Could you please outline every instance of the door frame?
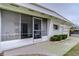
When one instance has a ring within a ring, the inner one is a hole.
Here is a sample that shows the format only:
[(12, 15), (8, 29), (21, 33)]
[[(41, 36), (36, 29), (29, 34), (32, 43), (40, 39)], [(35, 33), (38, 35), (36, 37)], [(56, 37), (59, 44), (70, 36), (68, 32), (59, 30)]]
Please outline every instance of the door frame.
[[(34, 21), (35, 19), (41, 20), (41, 31), (42, 31), (42, 18), (38, 18), (38, 17), (33, 17), (33, 26), (32, 29), (33, 29), (33, 34), (32, 35), (33, 35), (33, 39), (34, 39)], [(41, 38), (42, 38), (42, 35), (41, 35)], [(41, 33), (42, 34), (42, 33)], [(39, 39), (39, 38), (38, 39)]]

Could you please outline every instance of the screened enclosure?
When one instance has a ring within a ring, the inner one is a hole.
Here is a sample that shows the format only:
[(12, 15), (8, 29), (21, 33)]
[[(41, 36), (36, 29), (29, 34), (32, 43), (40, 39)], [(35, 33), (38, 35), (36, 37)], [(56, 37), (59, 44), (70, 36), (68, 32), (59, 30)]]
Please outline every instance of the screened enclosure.
[(18, 13), (10, 11), (5, 10), (1, 10), (1, 20), (2, 18), (1, 23), (1, 40), (4, 41), (12, 40), (21, 39), (31, 38), (35, 39), (42, 38), (42, 36), (47, 36), (47, 19), (39, 17), (39, 18), (34, 16), (23, 14)]

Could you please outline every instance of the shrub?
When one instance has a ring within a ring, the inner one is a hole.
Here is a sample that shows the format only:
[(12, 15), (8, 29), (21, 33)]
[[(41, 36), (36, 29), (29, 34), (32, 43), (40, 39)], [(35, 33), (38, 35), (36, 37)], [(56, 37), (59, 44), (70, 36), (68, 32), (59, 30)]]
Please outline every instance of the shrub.
[(66, 39), (67, 37), (67, 35), (65, 34), (60, 36), (62, 36), (62, 39)]
[(67, 35), (65, 34), (63, 35), (55, 35), (51, 37), (50, 36), (50, 41), (58, 41), (63, 40), (67, 38)]
[(50, 41), (56, 41), (56, 38), (52, 36), (51, 38), (50, 36)]

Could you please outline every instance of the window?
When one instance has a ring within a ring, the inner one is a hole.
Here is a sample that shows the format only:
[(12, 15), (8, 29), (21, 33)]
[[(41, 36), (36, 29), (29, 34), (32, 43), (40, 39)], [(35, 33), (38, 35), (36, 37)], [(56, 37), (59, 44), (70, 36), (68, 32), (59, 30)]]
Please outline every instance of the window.
[(59, 28), (59, 26), (55, 24), (54, 23), (53, 28), (56, 30), (60, 29)]

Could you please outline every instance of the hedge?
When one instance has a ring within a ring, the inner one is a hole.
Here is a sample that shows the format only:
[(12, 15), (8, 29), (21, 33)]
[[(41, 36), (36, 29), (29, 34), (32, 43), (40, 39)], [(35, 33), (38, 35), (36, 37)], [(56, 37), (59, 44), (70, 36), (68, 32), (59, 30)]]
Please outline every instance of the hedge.
[(50, 41), (58, 41), (63, 40), (67, 38), (67, 35), (65, 34), (61, 34), (63, 35), (55, 35), (51, 37), (50, 36)]

